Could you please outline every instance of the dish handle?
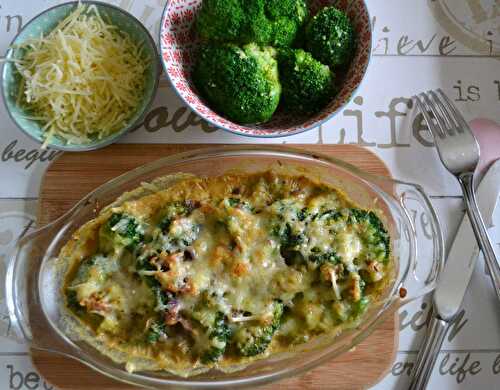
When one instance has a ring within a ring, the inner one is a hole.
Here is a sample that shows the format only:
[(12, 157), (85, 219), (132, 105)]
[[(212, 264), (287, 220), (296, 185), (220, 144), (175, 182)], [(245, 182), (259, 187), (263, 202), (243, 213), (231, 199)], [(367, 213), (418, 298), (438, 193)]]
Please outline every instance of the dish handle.
[(400, 251), (400, 267), (397, 284), (398, 288), (396, 293), (400, 307), (434, 290), (444, 265), (444, 242), (442, 232), (438, 218), (429, 198), (421, 186), (411, 183), (396, 181), (396, 196), (399, 204), (403, 210), (401, 224)]
[(62, 223), (57, 221), (44, 227), (27, 234), (18, 239), (10, 254), (6, 273), (4, 289), (5, 298), (10, 321), (10, 336), (28, 344), (31, 348), (46, 351), (71, 355), (70, 351), (48, 320), (43, 311), (40, 299), (40, 290), (44, 289), (44, 284), (39, 284), (41, 271), (44, 265), (44, 257), (50, 250), (50, 246), (55, 234), (61, 229)]

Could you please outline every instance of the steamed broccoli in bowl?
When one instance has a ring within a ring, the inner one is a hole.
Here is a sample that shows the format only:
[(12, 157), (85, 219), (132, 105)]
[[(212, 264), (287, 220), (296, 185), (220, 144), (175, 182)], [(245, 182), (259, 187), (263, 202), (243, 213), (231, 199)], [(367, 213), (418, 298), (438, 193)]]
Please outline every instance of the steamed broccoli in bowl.
[(256, 124), (269, 121), (280, 106), (279, 111), (301, 116), (315, 114), (324, 108), (340, 88), (336, 85), (341, 77), (333, 77), (339, 67), (341, 76), (352, 58), (356, 45), (353, 27), (344, 12), (332, 7), (325, 7), (315, 16), (308, 20), (309, 12), (306, 0), (203, 0), (196, 22), (196, 29), (202, 43), (192, 75), (195, 86), (212, 108), (232, 121), (241, 124)]
[(242, 28), (246, 20), (246, 16), (241, 5), (241, 0), (204, 0), (196, 21), (196, 28), (199, 35), (204, 41), (219, 42), (238, 42)]
[(197, 20), (197, 29), (200, 37), (205, 41), (241, 44), (256, 43), (260, 45), (287, 46), (292, 44), (300, 27), (304, 24), (308, 14), (308, 10), (305, 0), (204, 0)]
[(324, 65), (313, 58), (311, 54), (300, 49), (286, 49), (280, 51), (279, 57), (279, 70), (282, 87), (282, 101), (283, 105), (287, 110), (296, 111), (303, 113), (313, 113), (318, 110), (323, 108), (331, 98), (333, 89), (333, 75), (328, 66)]
[(222, 45), (206, 45), (201, 48), (196, 66), (193, 73), (193, 78), (196, 86), (214, 108), (223, 113), (232, 120), (239, 123), (258, 123), (267, 121), (271, 118), (277, 107), (280, 99), (281, 87), (278, 76), (278, 70), (275, 58), (275, 50), (270, 47), (260, 47), (254, 44), (245, 45), (243, 48), (230, 44)]
[(325, 7), (316, 14), (307, 24), (305, 37), (307, 50), (318, 60), (327, 65), (332, 66), (344, 66), (349, 64), (354, 54), (356, 45), (354, 29), (349, 19), (345, 13), (334, 7)]

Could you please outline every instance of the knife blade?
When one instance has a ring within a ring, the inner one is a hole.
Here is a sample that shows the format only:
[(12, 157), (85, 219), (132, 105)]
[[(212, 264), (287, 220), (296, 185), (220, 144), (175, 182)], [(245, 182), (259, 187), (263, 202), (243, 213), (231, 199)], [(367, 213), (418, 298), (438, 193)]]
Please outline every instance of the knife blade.
[[(436, 314), (442, 319), (449, 322), (460, 311), (461, 304), (474, 270), (475, 264), (480, 252), (469, 219), (467, 215), (465, 215), (451, 246), (444, 269), (439, 280), (433, 296), (434, 309)], [(498, 199), (500, 194), (500, 159), (493, 163), (483, 178), (477, 190), (477, 201), (484, 221), (487, 228), (494, 226), (492, 217), (498, 203)]]

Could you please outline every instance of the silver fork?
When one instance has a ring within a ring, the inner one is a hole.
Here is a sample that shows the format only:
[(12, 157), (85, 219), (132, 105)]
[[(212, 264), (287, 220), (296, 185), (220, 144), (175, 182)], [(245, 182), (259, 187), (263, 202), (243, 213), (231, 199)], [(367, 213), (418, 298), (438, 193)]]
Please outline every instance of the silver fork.
[(457, 178), (461, 186), (468, 215), (477, 241), (483, 253), (498, 298), (500, 301), (500, 266), (496, 258), (492, 245), (476, 202), (474, 179), (474, 172), (479, 161), (480, 153), (480, 148), (466, 121), (452, 102), (440, 88), (435, 91), (429, 91), (413, 97), (418, 107), (421, 111), (434, 138), (436, 147), (443, 165)]

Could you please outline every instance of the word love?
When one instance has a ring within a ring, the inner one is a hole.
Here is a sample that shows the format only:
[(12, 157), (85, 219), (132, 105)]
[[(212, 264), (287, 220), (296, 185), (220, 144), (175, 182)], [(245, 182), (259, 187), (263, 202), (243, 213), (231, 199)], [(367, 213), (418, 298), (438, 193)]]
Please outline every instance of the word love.
[(160, 130), (171, 126), (172, 130), (176, 132), (181, 132), (190, 127), (199, 127), (206, 133), (211, 133), (217, 131), (217, 128), (209, 124), (186, 107), (181, 107), (171, 112), (167, 106), (159, 106), (150, 111), (145, 117), (143, 122), (137, 125), (132, 131), (135, 131), (143, 127), (147, 132), (154, 133)]

